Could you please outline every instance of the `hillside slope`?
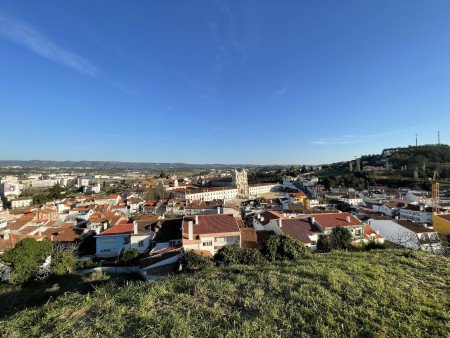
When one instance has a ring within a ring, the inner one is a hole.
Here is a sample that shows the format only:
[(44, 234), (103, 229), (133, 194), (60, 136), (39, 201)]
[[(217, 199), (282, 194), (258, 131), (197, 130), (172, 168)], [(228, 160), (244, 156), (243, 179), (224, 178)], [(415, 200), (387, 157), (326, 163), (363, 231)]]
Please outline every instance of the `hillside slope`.
[(278, 336), (371, 337), (375, 336), (448, 337), (449, 305), (448, 278), (450, 274), (449, 259), (422, 254), (410, 254), (405, 251), (379, 251), (366, 253), (335, 252), (330, 254), (314, 254), (311, 259), (258, 266), (238, 266), (170, 277), (163, 281), (151, 283), (133, 282), (121, 287), (112, 284), (99, 288), (91, 294), (68, 293), (40, 308), (23, 310), (9, 319), (0, 330), (8, 337), (31, 336), (71, 336), (82, 337), (105, 336), (111, 337), (126, 336), (251, 336)]

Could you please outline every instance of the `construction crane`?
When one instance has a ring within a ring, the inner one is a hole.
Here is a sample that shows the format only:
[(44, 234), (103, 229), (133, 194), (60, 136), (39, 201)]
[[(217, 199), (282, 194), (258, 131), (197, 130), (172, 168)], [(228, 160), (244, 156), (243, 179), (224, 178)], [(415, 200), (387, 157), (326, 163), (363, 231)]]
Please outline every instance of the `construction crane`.
[(432, 196), (433, 212), (437, 214), (440, 210), (440, 196), (439, 189), (438, 172), (436, 171), (435, 170), (433, 174), (432, 187)]

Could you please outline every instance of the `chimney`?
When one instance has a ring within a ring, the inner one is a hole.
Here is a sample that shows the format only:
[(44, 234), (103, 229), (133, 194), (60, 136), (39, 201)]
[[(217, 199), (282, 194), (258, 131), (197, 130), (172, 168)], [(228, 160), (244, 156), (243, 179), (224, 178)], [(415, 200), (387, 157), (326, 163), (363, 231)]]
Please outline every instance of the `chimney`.
[(349, 223), (351, 222), (351, 220), (350, 216), (346, 216), (346, 222)]
[(279, 227), (282, 228), (282, 219), (279, 219)]
[(313, 225), (315, 224), (315, 220), (314, 216), (310, 217), (309, 216), (309, 220), (312, 226)]
[(264, 217), (260, 217), (260, 221), (263, 222), (264, 221)]
[(10, 231), (9, 229), (5, 229), (3, 232), (3, 239), (5, 240), (9, 240), (10, 236), (8, 235), (10, 235)]
[(188, 221), (188, 238), (189, 240), (193, 240), (193, 221)]
[(198, 216), (199, 215), (195, 215), (195, 224), (197, 225), (199, 221)]
[(134, 221), (133, 224), (133, 234), (136, 235), (138, 234), (138, 228), (137, 221)]
[(222, 211), (220, 206), (218, 206), (217, 209), (217, 214), (222, 214)]

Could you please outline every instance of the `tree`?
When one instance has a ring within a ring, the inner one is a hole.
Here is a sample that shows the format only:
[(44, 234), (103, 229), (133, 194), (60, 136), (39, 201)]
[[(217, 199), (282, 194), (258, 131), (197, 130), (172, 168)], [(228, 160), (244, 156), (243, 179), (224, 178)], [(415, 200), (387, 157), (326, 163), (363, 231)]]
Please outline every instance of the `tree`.
[(48, 256), (51, 255), (52, 249), (52, 242), (48, 240), (38, 241), (32, 238), (26, 238), (19, 242), (15, 247), (4, 254), (1, 258), (6, 262), (11, 263), (12, 267), (11, 278), (11, 282), (18, 284), (24, 283), (32, 278), (39, 270), (39, 268)]
[(336, 227), (332, 229), (330, 238), (331, 240), (332, 247), (335, 249), (346, 249), (350, 247), (351, 246), (352, 236), (351, 232), (346, 228), (344, 227)]
[(337, 227), (333, 228), (330, 234), (324, 234), (319, 237), (317, 244), (317, 248), (319, 252), (330, 252), (331, 250), (348, 249), (351, 245), (352, 235), (350, 231), (344, 227)]
[(333, 249), (331, 244), (330, 237), (331, 236), (327, 235), (323, 234), (324, 235), (320, 235), (317, 242), (317, 250), (320, 252), (329, 252)]
[(239, 263), (238, 253), (238, 249), (236, 246), (232, 245), (226, 245), (219, 249), (215, 255), (214, 256), (214, 262), (218, 265), (228, 265), (235, 264)]
[(137, 249), (133, 248), (124, 252), (121, 257), (121, 262), (122, 260), (125, 264), (126, 263), (135, 259), (139, 256), (139, 252)]
[(68, 244), (54, 243), (52, 251), (52, 258), (50, 266), (50, 272), (57, 275), (61, 275), (70, 274), (76, 269), (77, 263), (77, 259), (76, 254), (78, 249), (78, 245)]
[(308, 256), (310, 252), (308, 248), (302, 243), (294, 239), (289, 236), (281, 235), (271, 235), (264, 244), (262, 250), (264, 255), (267, 259), (271, 261), (280, 260), (290, 260), (300, 258), (304, 258)]

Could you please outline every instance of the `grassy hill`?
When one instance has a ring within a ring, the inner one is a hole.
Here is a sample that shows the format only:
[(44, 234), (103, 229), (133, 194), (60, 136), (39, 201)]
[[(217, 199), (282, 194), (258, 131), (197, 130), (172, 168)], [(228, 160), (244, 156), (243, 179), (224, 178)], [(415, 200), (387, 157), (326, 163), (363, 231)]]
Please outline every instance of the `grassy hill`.
[(190, 274), (177, 275), (158, 282), (130, 282), (126, 285), (118, 286), (113, 283), (99, 287), (93, 293), (83, 294), (75, 292), (67, 293), (41, 307), (22, 310), (5, 321), (0, 329), (4, 336), (12, 337), (31, 336), (68, 336), (83, 337), (106, 336), (110, 337), (129, 336), (157, 337), (162, 336), (270, 336), (379, 337), (448, 337), (450, 317), (447, 311), (450, 307), (448, 278), (450, 274), (449, 259), (420, 253), (393, 250), (389, 251), (355, 252), (335, 252), (328, 254), (316, 254), (305, 260), (269, 264), (262, 266), (235, 266)]

